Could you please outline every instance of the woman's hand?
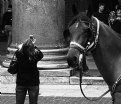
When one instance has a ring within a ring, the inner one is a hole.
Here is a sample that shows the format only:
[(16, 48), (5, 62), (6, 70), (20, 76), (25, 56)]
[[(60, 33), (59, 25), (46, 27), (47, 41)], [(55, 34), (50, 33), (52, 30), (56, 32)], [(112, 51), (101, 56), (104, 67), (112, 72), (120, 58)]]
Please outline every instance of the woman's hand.
[(18, 49), (21, 50), (23, 43), (18, 45)]

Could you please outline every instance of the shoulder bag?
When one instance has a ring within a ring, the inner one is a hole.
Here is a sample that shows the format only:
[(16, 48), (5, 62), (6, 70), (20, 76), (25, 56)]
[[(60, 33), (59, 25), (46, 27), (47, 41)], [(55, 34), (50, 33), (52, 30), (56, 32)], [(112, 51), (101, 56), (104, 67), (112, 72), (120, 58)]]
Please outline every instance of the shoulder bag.
[(15, 53), (14, 54), (10, 63), (9, 67), (8, 68), (8, 72), (11, 74), (16, 74), (17, 72), (18, 67), (18, 63)]

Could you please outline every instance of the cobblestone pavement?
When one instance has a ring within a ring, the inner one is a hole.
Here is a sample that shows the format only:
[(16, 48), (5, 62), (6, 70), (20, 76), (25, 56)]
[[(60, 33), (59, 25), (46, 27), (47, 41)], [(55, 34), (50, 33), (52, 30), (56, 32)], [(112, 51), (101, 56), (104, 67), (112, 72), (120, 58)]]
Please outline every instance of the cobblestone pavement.
[[(86, 98), (80, 97), (82, 98), (78, 97), (47, 97), (39, 96), (38, 103), (39, 104), (113, 104), (111, 102), (111, 98), (102, 98), (101, 100), (97, 101), (91, 101), (84, 99)], [(15, 104), (15, 96), (1, 96), (0, 99), (0, 104)], [(26, 97), (25, 104), (29, 104), (29, 100), (28, 97)]]
[[(80, 93), (80, 89), (78, 85), (64, 85), (66, 86), (62, 85), (41, 85), (40, 88), (40, 93), (39, 97), (38, 104), (111, 104), (111, 97), (109, 92), (107, 95), (106, 95), (101, 99), (97, 101), (90, 101), (84, 98), (81, 92)], [(92, 98), (96, 98), (103, 94), (107, 89), (108, 88), (107, 86), (95, 85), (87, 86), (89, 85), (85, 85), (83, 86), (82, 87), (84, 92), (86, 96), (90, 98), (90, 99)], [(7, 92), (9, 92), (6, 88), (6, 90), (7, 91), (3, 90), (1, 96), (0, 97), (0, 104), (15, 104), (15, 92), (12, 94)], [(25, 104), (29, 104), (28, 95), (26, 98)], [(3, 93), (4, 91), (6, 92), (4, 93)]]

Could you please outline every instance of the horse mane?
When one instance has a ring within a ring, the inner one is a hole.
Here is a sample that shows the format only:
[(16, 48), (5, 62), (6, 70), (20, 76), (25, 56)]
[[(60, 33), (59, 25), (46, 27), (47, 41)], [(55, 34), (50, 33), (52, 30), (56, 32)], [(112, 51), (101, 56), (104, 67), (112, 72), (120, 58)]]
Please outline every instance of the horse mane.
[(67, 27), (68, 28), (72, 25), (77, 21), (79, 20), (84, 21), (90, 22), (92, 20), (85, 14), (87, 13), (81, 12), (80, 13), (72, 18), (69, 23)]

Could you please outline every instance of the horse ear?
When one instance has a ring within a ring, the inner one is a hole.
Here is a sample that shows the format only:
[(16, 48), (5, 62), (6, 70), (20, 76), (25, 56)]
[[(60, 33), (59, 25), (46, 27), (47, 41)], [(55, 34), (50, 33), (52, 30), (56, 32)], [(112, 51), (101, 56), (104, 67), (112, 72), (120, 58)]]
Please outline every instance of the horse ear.
[(66, 41), (70, 42), (70, 34), (69, 29), (65, 29), (63, 33), (64, 37)]

